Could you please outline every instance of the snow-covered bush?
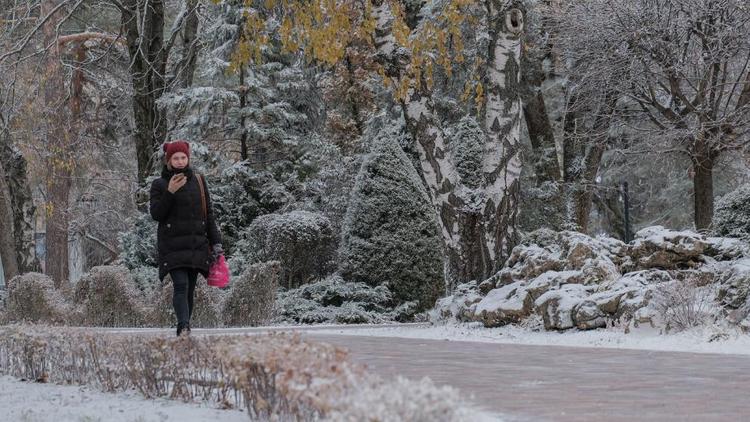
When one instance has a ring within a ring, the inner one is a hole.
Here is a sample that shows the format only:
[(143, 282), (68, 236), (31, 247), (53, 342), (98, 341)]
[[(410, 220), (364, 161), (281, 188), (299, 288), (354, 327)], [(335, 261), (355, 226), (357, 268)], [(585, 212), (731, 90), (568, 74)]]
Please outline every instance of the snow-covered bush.
[(140, 266), (133, 268), (130, 272), (135, 284), (143, 293), (143, 294), (148, 296), (158, 289), (160, 284), (159, 279), (158, 268), (149, 266)]
[(293, 195), (268, 172), (253, 169), (247, 162), (239, 162), (225, 169), (215, 183), (209, 183), (209, 189), (218, 225), (222, 233), (223, 247), (231, 255), (235, 244), (241, 237), (242, 233), (252, 222), (258, 216), (276, 211), (294, 200)]
[[(203, 328), (220, 326), (222, 321), (220, 313), (223, 294), (221, 290), (208, 286), (205, 280), (199, 275), (195, 290), (193, 314), (191, 316), (191, 328), (199, 327)], [(167, 275), (164, 280), (164, 284), (157, 290), (152, 293), (153, 297), (149, 304), (147, 319), (147, 324), (159, 327), (167, 327), (176, 325), (176, 318), (173, 306), (173, 286), (171, 280), (171, 276)]]
[(462, 183), (468, 187), (473, 188), (481, 187), (483, 177), (482, 160), (484, 147), (487, 137), (482, 128), (473, 116), (465, 116), (453, 127), (451, 127), (447, 137), (449, 141), (451, 154)]
[(398, 144), (398, 137), (404, 136), (392, 130), (385, 129), (375, 138), (373, 151), (365, 159), (361, 166), (351, 198), (344, 225), (340, 252), (340, 271), (345, 280), (363, 282), (371, 286), (386, 285), (398, 303), (416, 301), (421, 310), (431, 307), (443, 291), (443, 259), (440, 233), (435, 220), (435, 214), (424, 188), (412, 164)]
[(64, 327), (0, 326), (0, 373), (43, 382), (90, 385), (109, 392), (135, 390), (150, 398), (168, 398), (190, 402), (203, 400), (214, 405), (245, 409), (250, 420), (298, 421), (317, 420), (350, 421), (372, 420), (387, 421), (438, 421), (445, 422), (478, 421), (481, 414), (463, 405), (455, 390), (449, 387), (437, 387), (430, 380), (412, 381), (401, 378), (389, 381), (367, 372), (363, 365), (355, 364), (344, 350), (328, 344), (302, 339), (299, 335), (273, 334), (246, 336), (227, 335), (180, 337), (151, 336), (111, 333)]
[(76, 308), (76, 322), (82, 325), (99, 326), (137, 326), (143, 324), (146, 319), (146, 309), (143, 296), (136, 286), (127, 268), (120, 266), (101, 266), (93, 268), (79, 280), (74, 289), (73, 298)]
[(252, 265), (243, 272), (238, 278), (234, 280), (223, 304), (222, 315), (225, 324), (229, 326), (257, 326), (268, 322), (271, 318), (278, 287), (278, 282), (281, 269), (278, 261), (258, 263)]
[(466, 406), (465, 401), (460, 398), (457, 390), (449, 386), (437, 386), (428, 377), (420, 380), (411, 380), (399, 376), (394, 381), (385, 381), (377, 379), (370, 382), (362, 383), (355, 387), (355, 392), (348, 396), (341, 397), (337, 404), (333, 406), (334, 410), (328, 419), (332, 421), (444, 421), (474, 421), (485, 420), (477, 411)]
[(130, 269), (141, 267), (157, 267), (157, 222), (153, 220), (149, 214), (142, 213), (132, 219), (132, 230), (125, 232), (119, 234), (120, 261)]
[(375, 323), (398, 320), (409, 320), (416, 311), (416, 303), (412, 302), (405, 303), (393, 309), (394, 302), (392, 293), (384, 286), (371, 287), (363, 283), (355, 282), (347, 282), (339, 276), (331, 276), (325, 279), (291, 290), (280, 292), (276, 303), (274, 320), (278, 322), (293, 323)]
[(333, 236), (329, 220), (322, 215), (305, 211), (294, 211), (284, 214), (269, 214), (258, 217), (245, 232), (244, 239), (236, 244), (234, 256), (229, 260), (234, 273), (242, 273), (246, 266), (254, 263), (278, 260), (281, 264), (280, 284), (286, 288), (293, 288), (306, 283), (310, 280), (324, 276), (332, 270), (332, 262), (336, 240)]
[(708, 318), (713, 296), (704, 288), (699, 287), (694, 279), (676, 280), (656, 285), (654, 289), (654, 295), (650, 304), (658, 313), (664, 323), (667, 330), (673, 329), (683, 330), (704, 324)]
[(52, 279), (41, 273), (27, 273), (13, 278), (7, 283), (7, 294), (4, 320), (15, 321), (40, 322), (58, 324), (67, 322), (70, 308), (62, 292), (55, 288)]
[(746, 184), (725, 195), (717, 201), (715, 208), (713, 220), (713, 229), (717, 236), (734, 237), (750, 240), (750, 184)]

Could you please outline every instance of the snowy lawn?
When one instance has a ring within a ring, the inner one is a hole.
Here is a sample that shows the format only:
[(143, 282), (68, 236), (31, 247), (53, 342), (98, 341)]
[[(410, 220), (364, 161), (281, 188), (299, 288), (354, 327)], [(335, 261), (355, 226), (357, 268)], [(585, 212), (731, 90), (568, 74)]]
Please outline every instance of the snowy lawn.
[(237, 410), (223, 410), (209, 407), (205, 404), (184, 403), (179, 401), (162, 399), (148, 400), (136, 392), (118, 393), (104, 393), (85, 386), (59, 385), (20, 381), (14, 377), (0, 376), (0, 388), (2, 400), (2, 419), (6, 421), (33, 422), (87, 422), (102, 421), (125, 422), (178, 421), (182, 422), (218, 420), (223, 421), (248, 421), (247, 413)]
[(678, 333), (660, 334), (659, 330), (648, 327), (631, 328), (628, 334), (621, 327), (579, 331), (574, 329), (563, 332), (549, 331), (540, 331), (515, 325), (508, 325), (496, 328), (486, 328), (480, 323), (457, 324), (410, 326), (400, 327), (396, 326), (380, 327), (376, 326), (356, 328), (316, 329), (315, 333), (326, 334), (356, 335), (481, 342), (539, 345), (549, 345), (579, 347), (594, 347), (708, 353), (741, 354), (750, 355), (750, 336), (735, 329), (712, 327), (696, 328)]

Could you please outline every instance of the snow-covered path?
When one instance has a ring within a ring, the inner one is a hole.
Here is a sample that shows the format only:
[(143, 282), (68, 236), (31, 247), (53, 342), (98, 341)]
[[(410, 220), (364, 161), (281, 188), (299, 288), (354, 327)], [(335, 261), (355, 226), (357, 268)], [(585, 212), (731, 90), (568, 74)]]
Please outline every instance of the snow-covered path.
[(31, 382), (23, 382), (8, 376), (0, 376), (0, 420), (11, 422), (136, 422), (193, 422), (206, 421), (247, 422), (249, 419), (246, 413), (236, 410), (223, 410), (212, 408), (205, 404), (194, 404), (165, 399), (147, 400), (136, 392), (120, 393), (104, 393), (85, 386), (43, 384)]
[[(691, 332), (665, 336), (648, 330), (639, 330), (627, 335), (613, 330), (559, 333), (531, 332), (522, 328), (480, 329), (464, 326), (447, 327), (412, 324), (385, 326), (361, 326), (271, 327), (217, 329), (195, 329), (193, 335), (255, 334), (270, 331), (297, 331), (312, 339), (331, 343), (349, 349), (354, 360), (365, 364), (374, 372), (387, 377), (401, 375), (416, 379), (427, 376), (437, 383), (456, 387), (482, 409), (507, 421), (704, 421), (745, 420), (750, 413), (750, 401), (744, 397), (750, 386), (750, 335), (730, 334), (716, 341), (712, 330)], [(170, 329), (100, 329), (104, 331), (152, 335), (172, 335)]]
[(459, 388), (464, 395), (474, 396), (475, 402), (486, 410), (502, 414), (504, 420), (535, 421), (713, 421), (746, 420), (750, 412), (750, 401), (746, 397), (750, 387), (750, 356), (742, 355), (672, 352), (561, 346), (480, 343), (476, 342), (321, 334), (315, 332), (307, 334), (312, 338), (349, 348), (355, 360), (366, 364), (375, 372), (385, 375), (402, 375), (414, 378), (428, 376), (439, 384), (447, 384)]

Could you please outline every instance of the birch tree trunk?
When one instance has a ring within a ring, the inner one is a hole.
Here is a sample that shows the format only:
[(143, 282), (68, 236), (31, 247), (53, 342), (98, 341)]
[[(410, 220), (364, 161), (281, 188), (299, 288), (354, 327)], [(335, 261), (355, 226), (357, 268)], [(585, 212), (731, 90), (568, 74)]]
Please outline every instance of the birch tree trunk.
[[(420, 158), (422, 176), (426, 183), (442, 232), (446, 255), (446, 283), (449, 290), (462, 282), (485, 279), (500, 269), (514, 244), (516, 236), (516, 216), (521, 166), (519, 140), (522, 108), (519, 95), (520, 59), (520, 35), (523, 28), (523, 14), (519, 8), (500, 7), (500, 1), (490, 1), (488, 5), (486, 20), (491, 38), (488, 54), (486, 78), (487, 96), (482, 124), (485, 138), (481, 160), (482, 182), (476, 183), (463, 180), (456, 167), (449, 140), (446, 140), (426, 83), (421, 83), (418, 88), (411, 87), (402, 105), (407, 127), (415, 140)], [(390, 29), (391, 14), (386, 1), (373, 8), (377, 20), (376, 43), (380, 56), (392, 72), (398, 73), (399, 53)]]
[(16, 255), (14, 237), (13, 210), (11, 202), (11, 193), (6, 180), (6, 173), (2, 160), (0, 160), (0, 227), (4, 227), (0, 231), (0, 266), (4, 276), (4, 280), (9, 280), (20, 272)]
[(0, 130), (0, 166), (4, 175), (4, 180), (0, 180), (0, 184), (4, 184), (3, 191), (0, 195), (7, 195), (7, 199), (11, 218), (10, 225), (6, 226), (6, 221), (3, 216), (0, 226), (11, 228), (5, 231), (12, 236), (14, 254), (18, 273), (22, 273), (34, 271), (40, 271), (40, 266), (35, 253), (33, 221), (36, 209), (33, 204), (31, 193), (26, 174), (26, 162), (23, 156), (12, 148), (11, 139), (8, 133)]

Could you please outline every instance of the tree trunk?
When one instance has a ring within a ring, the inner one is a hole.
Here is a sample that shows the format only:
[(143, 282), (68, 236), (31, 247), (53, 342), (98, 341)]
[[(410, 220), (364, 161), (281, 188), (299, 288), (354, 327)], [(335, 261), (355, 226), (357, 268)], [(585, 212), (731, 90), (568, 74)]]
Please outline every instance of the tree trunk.
[[(45, 271), (58, 287), (68, 280), (68, 227), (69, 223), (68, 206), (71, 179), (70, 170), (73, 164), (68, 144), (70, 135), (64, 125), (64, 111), (65, 86), (60, 51), (56, 38), (56, 27), (59, 19), (53, 16), (45, 24), (43, 29), (45, 45), (49, 46), (45, 62), (46, 80), (44, 85), (45, 119), (47, 146), (49, 153), (47, 190), (46, 261)], [(42, 15), (48, 15), (56, 6), (56, 0), (47, 0), (42, 3)]]
[(554, 131), (551, 122), (551, 117), (546, 106), (545, 100), (542, 90), (546, 77), (542, 67), (542, 63), (545, 57), (539, 46), (534, 45), (531, 34), (526, 40), (526, 44), (521, 54), (521, 96), (523, 104), (523, 113), (534, 155), (533, 159), (537, 186), (541, 185), (547, 182), (556, 182), (561, 180), (562, 176), (560, 168)]
[[(5, 185), (8, 191), (9, 203), (11, 207), (12, 225), (8, 226), (13, 236), (15, 255), (19, 273), (34, 271), (40, 271), (40, 266), (35, 254), (33, 219), (36, 211), (34, 207), (26, 173), (26, 162), (23, 156), (11, 147), (11, 140), (7, 132), (1, 132), (0, 137), (0, 165), (5, 173)], [(6, 227), (4, 221), (1, 227)]]
[[(487, 101), (482, 124), (486, 135), (481, 162), (483, 176), (479, 185), (462, 180), (453, 160), (453, 154), (445, 138), (429, 92), (424, 82), (417, 89), (410, 87), (407, 99), (402, 104), (407, 127), (415, 140), (421, 163), (421, 172), (436, 211), (446, 251), (446, 282), (449, 289), (462, 282), (486, 279), (501, 268), (516, 240), (517, 199), (521, 167), (519, 141), (521, 117), (521, 107), (519, 95), (520, 32), (523, 26), (523, 15), (519, 9), (496, 9), (493, 2), (487, 19), (492, 40), (490, 45), (487, 78)], [(390, 29), (390, 18), (387, 2), (375, 5), (374, 10), (377, 21), (376, 42), (381, 60), (385, 60), (388, 66), (393, 66), (394, 39)]]
[(247, 104), (247, 93), (248, 89), (245, 85), (245, 67), (244, 63), (239, 65), (239, 83), (240, 85), (238, 95), (239, 93), (240, 111), (240, 154), (242, 161), (247, 161), (249, 157), (248, 152), (247, 137), (248, 133), (246, 125), (246, 117), (245, 108)]
[(159, 0), (149, 0), (148, 7), (144, 7), (141, 0), (127, 0), (122, 2), (124, 8), (121, 13), (121, 21), (125, 32), (131, 64), (129, 68), (134, 91), (133, 105), (134, 117), (134, 133), (138, 166), (138, 182), (142, 186), (155, 167), (155, 155), (166, 136), (166, 120), (157, 107), (156, 101), (164, 93), (165, 87), (164, 77), (166, 66), (167, 52), (164, 47), (164, 15), (163, 2)]
[(584, 161), (585, 165), (583, 173), (580, 178), (574, 191), (574, 201), (575, 205), (574, 220), (580, 231), (584, 233), (588, 233), (591, 208), (596, 186), (596, 176), (600, 167), (602, 157), (606, 145), (602, 140), (593, 144), (588, 150)]
[(19, 267), (16, 255), (14, 238), (13, 209), (11, 201), (11, 193), (7, 183), (6, 173), (2, 160), (0, 160), (0, 227), (4, 227), (0, 231), (0, 257), (4, 278), (4, 280), (9, 280), (19, 273)]
[[(594, 110), (595, 118), (591, 128), (585, 130), (579, 135), (580, 131), (576, 126), (575, 119), (569, 139), (573, 142), (565, 142), (566, 150), (564, 154), (566, 158), (565, 169), (566, 181), (571, 182), (571, 190), (573, 201), (573, 221), (581, 232), (588, 233), (594, 191), (597, 187), (596, 178), (600, 168), (603, 155), (608, 145), (608, 131), (613, 110), (616, 104), (617, 98), (614, 93), (609, 92), (604, 94), (598, 109)], [(581, 155), (579, 151), (585, 151)]]
[(703, 140), (697, 140), (692, 156), (693, 171), (694, 203), (694, 222), (697, 230), (704, 230), (709, 229), (712, 223), (714, 199), (713, 192), (713, 169), (715, 161), (715, 156)]
[(199, 25), (199, 21), (197, 13), (198, 0), (185, 0), (185, 22), (182, 30), (183, 50), (183, 56), (177, 69), (178, 86), (181, 88), (187, 88), (192, 86), (200, 43), (197, 37)]

